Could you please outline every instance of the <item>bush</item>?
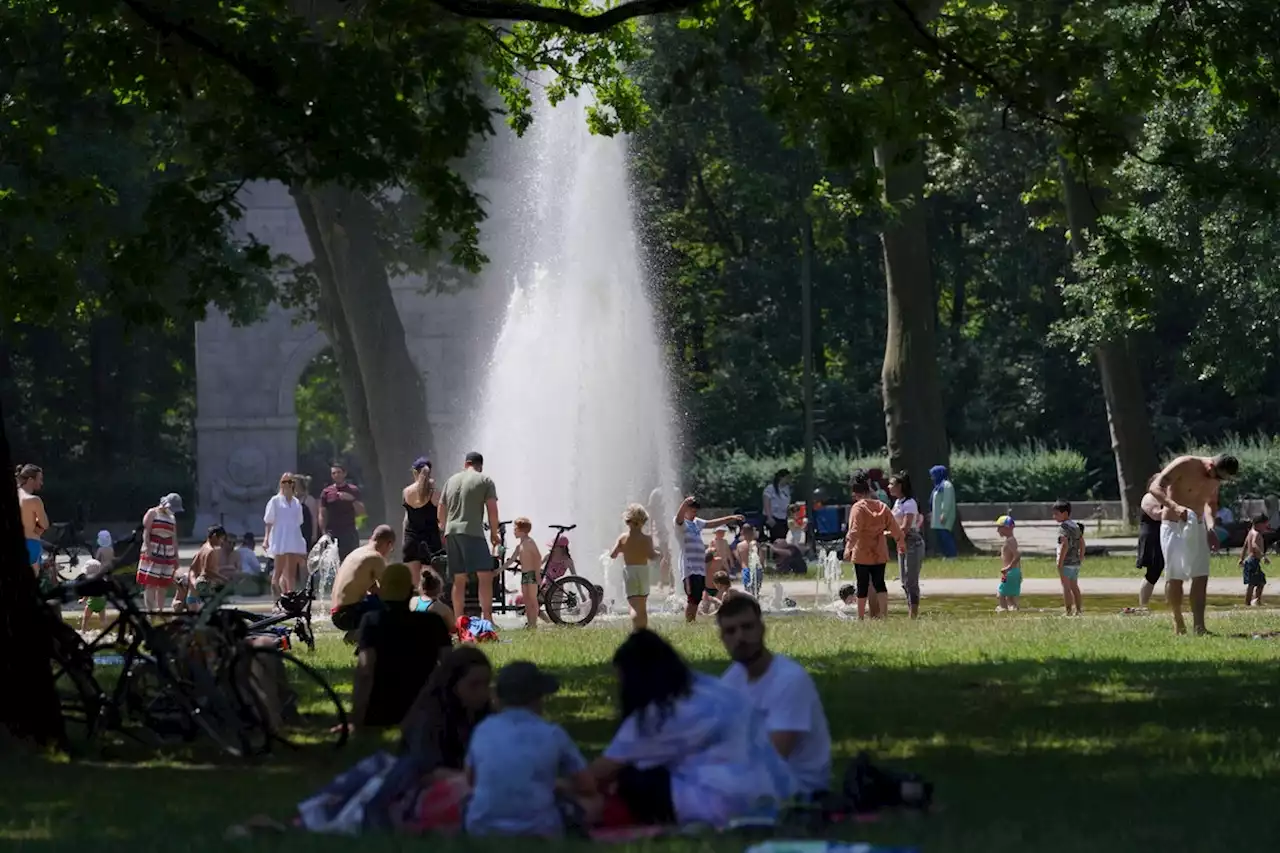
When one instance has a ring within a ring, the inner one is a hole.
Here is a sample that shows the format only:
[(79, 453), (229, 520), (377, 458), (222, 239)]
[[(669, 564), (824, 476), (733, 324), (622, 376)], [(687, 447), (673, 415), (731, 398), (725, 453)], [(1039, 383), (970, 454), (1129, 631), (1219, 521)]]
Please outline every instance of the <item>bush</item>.
[[(1072, 450), (1053, 450), (1031, 444), (1023, 449), (991, 449), (953, 452), (950, 468), (959, 501), (993, 503), (1093, 498), (1093, 483), (1084, 456)], [(798, 452), (782, 456), (753, 456), (740, 450), (705, 454), (697, 458), (689, 473), (691, 489), (707, 507), (759, 507), (762, 490), (778, 469), (786, 468), (797, 474), (802, 469), (803, 455)], [(890, 471), (887, 460), (882, 457), (851, 453), (845, 450), (824, 448), (814, 453), (815, 485), (824, 490), (830, 499), (843, 500), (848, 495), (848, 475), (856, 468), (880, 468)], [(927, 492), (927, 484), (916, 484), (917, 496)]]
[(1257, 437), (1247, 438), (1230, 436), (1219, 445), (1194, 447), (1185, 453), (1206, 456), (1232, 454), (1240, 461), (1240, 475), (1222, 488), (1221, 498), (1223, 504), (1230, 504), (1242, 499), (1257, 499), (1280, 494), (1280, 438)]

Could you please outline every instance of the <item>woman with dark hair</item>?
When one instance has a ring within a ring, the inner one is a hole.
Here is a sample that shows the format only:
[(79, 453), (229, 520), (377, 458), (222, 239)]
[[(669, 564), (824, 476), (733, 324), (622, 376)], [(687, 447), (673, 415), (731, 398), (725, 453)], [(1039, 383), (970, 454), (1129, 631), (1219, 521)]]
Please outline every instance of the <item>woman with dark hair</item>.
[(874, 587), (875, 597), (871, 599), (870, 614), (872, 618), (882, 618), (887, 615), (887, 588), (884, 577), (888, 556), (886, 533), (896, 540), (898, 553), (904, 553), (906, 545), (902, 531), (891, 510), (873, 494), (867, 472), (860, 469), (855, 471), (851, 479), (851, 489), (855, 503), (850, 507), (844, 559), (854, 563), (857, 584), (858, 618), (863, 619), (866, 613), (869, 591)]
[(910, 618), (917, 618), (920, 598), (919, 580), (925, 548), (924, 541), (920, 531), (923, 519), (915, 499), (909, 474), (903, 470), (891, 476), (888, 485), (889, 491), (894, 499), (892, 514), (903, 531), (906, 549), (898, 554), (900, 578), (907, 600)]
[(790, 472), (786, 469), (781, 469), (775, 473), (771, 483), (764, 489), (762, 499), (762, 510), (766, 535), (764, 541), (769, 543), (788, 539), (788, 512), (791, 501)]
[(401, 757), (394, 778), (387, 780), (377, 808), (387, 810), (392, 825), (406, 832), (457, 831), (462, 825), (462, 806), (470, 792), (465, 772), (466, 758), (472, 734), (477, 725), (491, 713), (490, 683), (493, 669), (485, 654), (474, 646), (464, 645), (454, 649), (442, 658), (406, 715), (401, 727)]
[(619, 648), (612, 660), (619, 680), (620, 727), (602, 757), (593, 762), (592, 771), (602, 783), (613, 783), (633, 822), (650, 825), (701, 824), (723, 827), (735, 818), (775, 815), (780, 804), (795, 792), (792, 774), (769, 741), (762, 715), (743, 704), (740, 694), (716, 679), (692, 671), (668, 643), (650, 630), (635, 631)]

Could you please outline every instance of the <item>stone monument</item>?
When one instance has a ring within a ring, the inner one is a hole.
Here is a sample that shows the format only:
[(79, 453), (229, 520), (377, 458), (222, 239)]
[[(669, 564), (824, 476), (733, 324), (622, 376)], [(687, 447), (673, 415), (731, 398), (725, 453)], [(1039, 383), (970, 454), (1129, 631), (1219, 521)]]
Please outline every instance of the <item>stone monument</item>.
[[(295, 391), (305, 369), (330, 343), (314, 324), (299, 321), (296, 314), (273, 304), (261, 322), (238, 328), (217, 311), (196, 326), (197, 415), (195, 424), (197, 465), (196, 532), (218, 522), (234, 533), (262, 533), (265, 502), (276, 490), (280, 472), (296, 470), (298, 423), (294, 402)], [(425, 293), (420, 277), (393, 279), (392, 287), (411, 353), (423, 377), (436, 447), (422, 449), (444, 462), (443, 471), (451, 471), (463, 452), (465, 418), (473, 411), (478, 371), (489, 352), (482, 339), (488, 325), (480, 318), (493, 317), (506, 295), (477, 287), (446, 295)], [(286, 186), (262, 182), (246, 186), (241, 197), (246, 213), (237, 226), (241, 234), (253, 234), (274, 252), (287, 254), (302, 264), (313, 258), (307, 236)]]

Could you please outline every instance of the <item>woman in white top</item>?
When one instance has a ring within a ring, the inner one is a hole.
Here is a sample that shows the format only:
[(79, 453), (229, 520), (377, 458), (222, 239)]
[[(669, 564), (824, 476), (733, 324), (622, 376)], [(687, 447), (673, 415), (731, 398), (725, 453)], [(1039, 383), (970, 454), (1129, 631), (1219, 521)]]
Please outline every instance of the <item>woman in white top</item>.
[(900, 550), (898, 554), (901, 581), (908, 603), (910, 618), (917, 618), (920, 598), (919, 580), (925, 548), (921, 530), (923, 519), (914, 496), (909, 475), (905, 471), (892, 475), (887, 486), (894, 500), (892, 512), (905, 534), (905, 550)]
[(295, 496), (295, 476), (287, 472), (282, 474), (279, 483), (279, 492), (268, 501), (264, 516), (265, 528), (264, 551), (275, 560), (272, 581), (273, 594), (279, 596), (292, 591), (300, 568), (304, 562), (307, 551), (301, 528), (303, 520), (302, 502)]

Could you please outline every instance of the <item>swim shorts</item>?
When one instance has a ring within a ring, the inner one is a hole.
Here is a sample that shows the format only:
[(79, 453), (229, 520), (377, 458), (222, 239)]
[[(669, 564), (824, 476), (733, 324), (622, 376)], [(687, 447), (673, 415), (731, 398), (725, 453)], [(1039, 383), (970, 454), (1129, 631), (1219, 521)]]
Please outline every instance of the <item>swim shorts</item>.
[(1061, 577), (1067, 580), (1076, 581), (1078, 580), (1081, 567), (1080, 565), (1063, 565), (1061, 569)]
[(521, 585), (536, 585), (538, 582), (537, 577), (537, 573), (533, 571), (522, 571), (520, 574), (520, 581)]
[(495, 570), (495, 559), (490, 551), (489, 544), (483, 537), (463, 534), (454, 534), (446, 537), (445, 542), (450, 576), (456, 577), (462, 574), (473, 575), (479, 572), (490, 572)]
[(37, 565), (41, 563), (43, 551), (41, 540), (37, 539), (25, 539), (28, 561), (28, 565)]
[(1183, 581), (1201, 577), (1208, 577), (1210, 573), (1210, 558), (1207, 538), (1208, 532), (1200, 516), (1190, 513), (1186, 521), (1165, 521), (1161, 523), (1160, 539), (1168, 580)]
[(1266, 577), (1261, 567), (1261, 563), (1259, 559), (1255, 557), (1250, 557), (1245, 559), (1242, 567), (1243, 583), (1247, 586), (1261, 586), (1266, 584)]
[(1010, 568), (998, 586), (998, 595), (1006, 597), (1015, 597), (1020, 596), (1023, 577), (1020, 567), (1014, 567)]
[(703, 597), (706, 587), (706, 579), (704, 575), (700, 574), (694, 574), (685, 578), (684, 584), (687, 603), (691, 605), (695, 605), (700, 603)]
[(623, 568), (623, 577), (626, 597), (630, 598), (637, 597), (647, 597), (650, 591), (650, 567), (646, 564), (637, 566), (628, 565)]

